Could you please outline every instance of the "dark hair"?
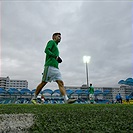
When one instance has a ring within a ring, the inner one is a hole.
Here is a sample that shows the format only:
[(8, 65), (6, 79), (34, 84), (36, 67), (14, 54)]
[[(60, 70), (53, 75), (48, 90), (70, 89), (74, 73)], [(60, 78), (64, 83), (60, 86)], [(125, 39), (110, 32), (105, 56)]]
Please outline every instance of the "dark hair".
[(92, 86), (91, 82), (90, 85), (91, 86)]
[(60, 33), (55, 33), (52, 35), (52, 39), (54, 39), (55, 36), (60, 35), (62, 34)]

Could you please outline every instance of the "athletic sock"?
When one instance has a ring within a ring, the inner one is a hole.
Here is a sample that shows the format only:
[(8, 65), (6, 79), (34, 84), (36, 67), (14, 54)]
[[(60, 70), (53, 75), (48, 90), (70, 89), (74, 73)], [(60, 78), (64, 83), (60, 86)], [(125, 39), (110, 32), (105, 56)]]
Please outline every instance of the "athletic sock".
[(64, 97), (64, 101), (67, 101), (69, 99), (67, 95), (62, 96)]

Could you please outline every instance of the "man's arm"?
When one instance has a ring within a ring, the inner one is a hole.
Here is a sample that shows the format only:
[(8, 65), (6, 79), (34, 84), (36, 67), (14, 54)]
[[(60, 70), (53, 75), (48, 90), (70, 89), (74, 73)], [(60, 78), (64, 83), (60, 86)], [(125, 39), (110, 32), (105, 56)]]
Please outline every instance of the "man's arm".
[(54, 46), (55, 45), (53, 41), (49, 41), (45, 49), (45, 53), (50, 56), (54, 58), (59, 62), (57, 63), (61, 63), (62, 61), (62, 59), (57, 55), (52, 52), (52, 49)]
[(50, 56), (56, 59), (57, 58), (57, 54), (56, 56), (53, 52), (52, 54), (52, 50), (54, 43), (53, 41), (49, 41), (45, 49), (45, 53)]

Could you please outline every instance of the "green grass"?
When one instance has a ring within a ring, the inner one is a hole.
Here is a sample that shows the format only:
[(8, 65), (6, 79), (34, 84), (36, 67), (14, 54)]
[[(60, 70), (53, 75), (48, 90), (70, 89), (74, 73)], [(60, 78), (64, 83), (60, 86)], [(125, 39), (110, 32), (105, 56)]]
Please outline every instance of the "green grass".
[(0, 105), (0, 114), (11, 114), (26, 113), (30, 113), (35, 114), (35, 123), (29, 130), (29, 132), (34, 133), (116, 133), (114, 132), (123, 133), (129, 133), (133, 131), (133, 105), (110, 104), (104, 104), (100, 105), (100, 104), (95, 105), (85, 104), (71, 104), (73, 105), (65, 104), (52, 104), (44, 105), (20, 104), (16, 105), (13, 104), (9, 105)]

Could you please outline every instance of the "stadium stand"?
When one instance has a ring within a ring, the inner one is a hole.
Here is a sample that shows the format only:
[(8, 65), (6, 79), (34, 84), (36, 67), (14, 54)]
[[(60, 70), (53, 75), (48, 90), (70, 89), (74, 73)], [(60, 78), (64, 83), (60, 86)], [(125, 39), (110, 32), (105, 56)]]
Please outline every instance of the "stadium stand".
[(32, 93), (29, 89), (23, 88), (25, 89), (20, 90), (20, 92), (22, 95), (25, 94), (31, 94)]
[(103, 92), (99, 90), (95, 90), (94, 92), (94, 96), (95, 95), (103, 94)]
[(50, 89), (46, 89), (42, 91), (41, 94), (49, 93), (51, 96), (53, 93), (54, 92)]
[(10, 94), (20, 94), (20, 91), (18, 89), (14, 88), (10, 88), (7, 92)]
[(0, 94), (4, 94), (7, 93), (5, 89), (1, 88), (0, 89)]
[(107, 104), (112, 103), (108, 100), (100, 99), (95, 103), (100, 104)]
[[(6, 90), (2, 88), (0, 88), (0, 104), (9, 104), (13, 103), (18, 104), (28, 104), (32, 103), (30, 101), (32, 97), (34, 92), (35, 92), (35, 89), (31, 90), (30, 90), (27, 88), (25, 88), (21, 90), (20, 91), (14, 88), (10, 88), (9, 90)], [(44, 104), (60, 104), (64, 103), (63, 99), (60, 93), (59, 89), (54, 90), (48, 89), (44, 89), (46, 90), (41, 91), (40, 95), (43, 94), (44, 94), (45, 98)], [(77, 98), (77, 100), (75, 104), (82, 104), (89, 103), (88, 98), (89, 93), (88, 90), (78, 89), (80, 90), (73, 90), (70, 89), (66, 90), (68, 96), (72, 98), (76, 96)], [(94, 94), (96, 98), (97, 98), (98, 95), (107, 95), (111, 92), (108, 90), (104, 90), (103, 92), (99, 90), (95, 90)], [(95, 99), (95, 103), (100, 104), (111, 103), (111, 101), (105, 99)], [(130, 99), (133, 99), (133, 92), (129, 95)], [(38, 98), (38, 102), (41, 102), (41, 98), (39, 96)]]
[(67, 95), (69, 96), (75, 92), (72, 90), (66, 90)]
[(102, 94), (105, 95), (107, 95), (111, 92), (108, 90), (104, 90)]

